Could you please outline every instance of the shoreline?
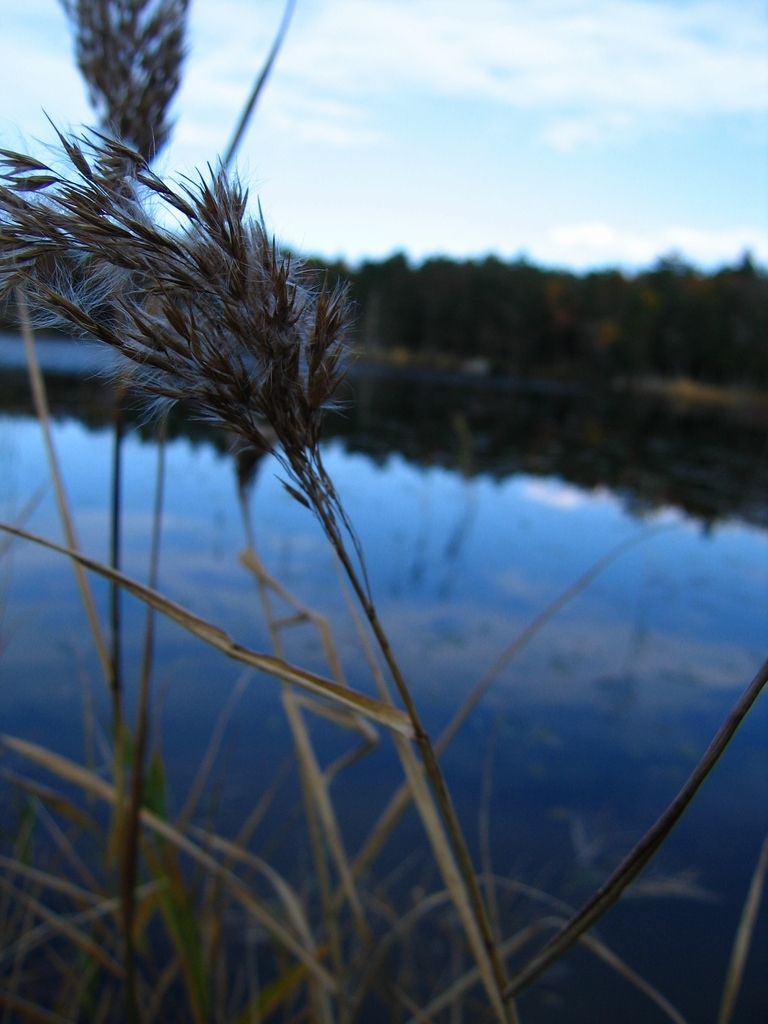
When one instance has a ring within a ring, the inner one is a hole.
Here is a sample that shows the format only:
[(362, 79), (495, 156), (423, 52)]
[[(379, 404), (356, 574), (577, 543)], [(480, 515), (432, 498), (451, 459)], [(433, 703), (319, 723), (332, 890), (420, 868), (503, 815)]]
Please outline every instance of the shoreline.
[[(458, 385), (470, 383), (493, 388), (571, 394), (601, 391), (659, 399), (668, 403), (678, 412), (720, 411), (768, 422), (768, 392), (738, 384), (722, 385), (699, 381), (684, 376), (666, 377), (652, 375), (615, 377), (591, 382), (575, 375), (544, 371), (534, 376), (520, 376), (494, 372), (489, 360), (482, 358), (461, 359), (439, 352), (413, 352), (401, 347), (385, 351), (351, 347), (350, 369), (392, 371), (443, 380)], [(38, 337), (41, 367), (47, 372), (73, 375), (109, 373), (119, 364), (119, 357), (96, 343), (46, 332)], [(4, 331), (0, 333), (0, 372), (25, 369), (26, 365), (21, 338), (13, 332)]]
[(624, 392), (666, 400), (682, 411), (699, 409), (722, 410), (752, 413), (768, 418), (768, 392), (734, 384), (722, 385), (699, 381), (686, 376), (664, 377), (651, 375), (614, 377), (610, 380), (591, 382), (575, 376), (542, 373), (535, 376), (517, 376), (493, 373), (490, 362), (483, 358), (460, 359), (441, 353), (413, 353), (403, 348), (388, 350), (352, 349), (353, 365), (386, 369), (445, 375), (455, 378), (531, 390), (547, 390), (571, 393), (595, 388), (617, 393)]

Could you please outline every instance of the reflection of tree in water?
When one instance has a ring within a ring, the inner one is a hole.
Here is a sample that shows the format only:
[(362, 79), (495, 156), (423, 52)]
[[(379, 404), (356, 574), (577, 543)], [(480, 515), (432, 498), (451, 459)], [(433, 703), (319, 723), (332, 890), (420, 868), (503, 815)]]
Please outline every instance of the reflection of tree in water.
[[(621, 494), (629, 509), (639, 515), (660, 507), (677, 506), (707, 522), (734, 515), (762, 525), (768, 523), (768, 422), (750, 421), (710, 409), (677, 410), (662, 400), (604, 393), (596, 394), (548, 387), (517, 389), (492, 381), (480, 382), (467, 378), (361, 369), (353, 370), (344, 407), (327, 417), (326, 438), (338, 438), (348, 450), (360, 452), (381, 463), (395, 451), (417, 466), (437, 465), (460, 471), (468, 482), (482, 474), (500, 479), (519, 472), (557, 476), (582, 488), (605, 486)], [(110, 387), (98, 378), (53, 375), (47, 376), (53, 417), (75, 417), (93, 430), (111, 423)], [(211, 443), (223, 453), (232, 450), (229, 438), (177, 407), (170, 413), (169, 440), (182, 435), (193, 443)], [(2, 409), (10, 413), (33, 413), (25, 374), (4, 370)], [(447, 561), (460, 551), (472, 522), (469, 497), (465, 520), (459, 523), (445, 551)], [(150, 440), (154, 429), (141, 420), (147, 414), (134, 407), (127, 412), (130, 423)]]
[(667, 583), (663, 571), (659, 572), (654, 565), (654, 553), (651, 548), (644, 552), (644, 569), (639, 579), (634, 605), (634, 611), (622, 660), (616, 659), (617, 670), (608, 675), (603, 675), (594, 680), (594, 689), (609, 721), (617, 721), (625, 716), (637, 704), (640, 682), (644, 674), (641, 662), (652, 634), (650, 622), (651, 610), (659, 604), (658, 586)]
[(459, 517), (449, 535), (443, 551), (444, 575), (438, 589), (438, 596), (442, 599), (448, 599), (460, 574), (461, 564), (460, 557), (472, 531), (478, 509), (477, 493), (474, 484), (474, 438), (463, 414), (459, 413), (453, 416), (452, 427), (458, 443), (456, 462), (461, 475), (462, 507)]
[(547, 386), (512, 389), (493, 382), (479, 383), (470, 379), (408, 374), (380, 373), (364, 380), (365, 401), (329, 418), (327, 434), (341, 437), (348, 447), (382, 461), (393, 449), (419, 465), (442, 465), (463, 471), (461, 446), (456, 444), (456, 422), (461, 422), (472, 439), (472, 476), (483, 473), (499, 479), (518, 472), (558, 476), (581, 487), (606, 486), (623, 495), (629, 509), (639, 514), (666, 505), (678, 506), (707, 521), (735, 514), (760, 523), (768, 522), (768, 422), (744, 422), (709, 409), (683, 412), (658, 399), (639, 399), (628, 395), (596, 394)]

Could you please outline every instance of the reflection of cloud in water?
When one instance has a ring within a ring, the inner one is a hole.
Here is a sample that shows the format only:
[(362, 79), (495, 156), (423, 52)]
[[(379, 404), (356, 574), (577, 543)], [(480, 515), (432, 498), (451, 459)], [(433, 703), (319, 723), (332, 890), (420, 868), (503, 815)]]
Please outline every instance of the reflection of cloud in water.
[[(569, 618), (544, 630), (502, 673), (487, 699), (494, 701), (594, 706), (604, 712), (621, 694), (606, 694), (605, 681), (621, 677), (628, 647), (632, 644), (634, 627), (631, 621), (608, 623), (593, 618)], [(444, 605), (436, 603), (428, 606), (388, 607), (382, 610), (394, 647), (410, 681), (418, 691), (420, 686), (433, 687), (439, 680), (439, 693), (449, 702), (460, 701), (528, 621), (467, 603), (452, 606), (449, 616)], [(632, 706), (642, 708), (695, 704), (701, 691), (736, 689), (744, 687), (758, 666), (758, 657), (734, 642), (674, 635), (649, 627), (641, 650), (634, 656)]]
[(522, 599), (544, 605), (557, 596), (550, 580), (532, 578), (531, 574), (515, 566), (493, 577), (493, 581), (498, 589), (504, 594), (514, 598)]
[(520, 495), (527, 500), (561, 510), (566, 511), (582, 507), (586, 504), (605, 503), (611, 503), (616, 504), (616, 499), (606, 487), (598, 487), (591, 491), (575, 487), (555, 478), (532, 478), (525, 481), (520, 488)]

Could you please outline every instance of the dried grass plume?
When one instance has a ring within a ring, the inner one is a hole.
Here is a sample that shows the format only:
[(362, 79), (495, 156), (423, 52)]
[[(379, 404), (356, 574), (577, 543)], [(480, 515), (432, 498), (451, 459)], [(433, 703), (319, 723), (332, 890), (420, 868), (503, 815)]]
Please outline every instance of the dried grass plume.
[(168, 142), (172, 126), (168, 118), (169, 105), (180, 84), (183, 61), (186, 53), (185, 32), (189, 0), (60, 0), (74, 30), (76, 61), (86, 81), (90, 100), (105, 130), (130, 144), (147, 160), (151, 160)]
[(221, 169), (174, 189), (161, 180), (138, 152), (102, 134), (74, 138), (60, 137), (70, 168), (64, 176), (22, 153), (0, 152), (0, 293), (22, 285), (33, 307), (78, 333), (105, 342), (131, 360), (133, 384), (160, 401), (190, 400), (207, 419), (234, 432), (241, 446), (257, 452), (275, 451), (313, 510), (348, 525), (320, 460), (319, 444), (323, 415), (340, 382), (349, 311), (344, 289), (313, 288), (312, 279), (268, 236), (263, 220), (246, 214), (247, 192)]

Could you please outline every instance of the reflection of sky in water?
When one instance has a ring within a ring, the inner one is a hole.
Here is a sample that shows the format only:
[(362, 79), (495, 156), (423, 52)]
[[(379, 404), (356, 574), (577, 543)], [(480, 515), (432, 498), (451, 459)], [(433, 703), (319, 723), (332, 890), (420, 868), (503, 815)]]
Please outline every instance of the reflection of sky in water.
[[(544, 630), (502, 678), (516, 684), (515, 700), (530, 698), (582, 703), (594, 699), (594, 679), (633, 676), (644, 683), (644, 699), (684, 704), (695, 687), (741, 687), (762, 658), (768, 621), (768, 535), (734, 521), (704, 532), (699, 524), (669, 510), (640, 521), (623, 511), (620, 501), (606, 489), (583, 491), (552, 478), (513, 477), (500, 482), (481, 477), (469, 480), (444, 469), (419, 470), (393, 455), (381, 466), (332, 444), (325, 460), (361, 537), (375, 596), (415, 686), (436, 687), (450, 704), (489, 665), (520, 628), (612, 547), (631, 536), (645, 535), (582, 593)], [(231, 461), (204, 447), (178, 440), (169, 446), (160, 586), (177, 600), (227, 626), (240, 639), (265, 642), (255, 611), (250, 580), (236, 560), (244, 542)], [(274, 463), (262, 465), (251, 503), (259, 548), (270, 570), (312, 605), (326, 608), (339, 618), (340, 637), (358, 669), (362, 667), (336, 582), (330, 552), (311, 515), (282, 489)], [(111, 441), (107, 433), (90, 433), (71, 422), (56, 426), (56, 438), (83, 548), (95, 557), (105, 557)], [(145, 578), (156, 459), (153, 447), (128, 437), (124, 450), (124, 566), (129, 573)], [(4, 420), (0, 429), (2, 514), (12, 518), (47, 472), (35, 423)], [(44, 614), (43, 596), (70, 586), (69, 570), (58, 558), (17, 543), (9, 613), (19, 599), (30, 616)], [(38, 533), (60, 536), (50, 487), (30, 524)], [(19, 645), (11, 641), (6, 659), (20, 657)], [(536, 674), (535, 690), (525, 684), (528, 673)], [(61, 613), (50, 607), (52, 629)]]
[[(58, 337), (54, 340), (37, 340), (36, 351), (39, 365), (44, 372), (61, 372), (69, 374), (95, 374), (114, 370), (124, 357), (105, 346), (80, 340), (68, 340)], [(23, 340), (16, 335), (0, 334), (0, 368), (26, 369), (27, 364)]]
[[(467, 479), (443, 469), (419, 469), (392, 455), (381, 466), (334, 443), (326, 449), (326, 464), (359, 532), (380, 611), (431, 730), (437, 733), (466, 692), (523, 626), (602, 555), (628, 537), (645, 534), (552, 621), (508, 668), (463, 731), (444, 763), (462, 817), (474, 822), (488, 734), (498, 729), (493, 809), (495, 854), (500, 871), (518, 870), (534, 880), (551, 858), (570, 856), (583, 874), (565, 876), (576, 889), (615, 861), (679, 787), (726, 712), (765, 656), (768, 619), (768, 534), (735, 521), (709, 530), (671, 510), (638, 521), (608, 490), (582, 491), (551, 478)], [(60, 557), (17, 542), (0, 567), (4, 609), (0, 666), (0, 704), (5, 730), (52, 742), (80, 757), (80, 700), (83, 666), (90, 675), (103, 723), (106, 707), (97, 690), (98, 669), (70, 570)], [(252, 582), (237, 560), (244, 543), (232, 463), (209, 447), (180, 440), (169, 445), (160, 580), (162, 591), (260, 650), (268, 645)], [(715, 954), (719, 975), (757, 849), (768, 825), (768, 761), (765, 699), (761, 700), (656, 865), (658, 873), (696, 869), (703, 884), (726, 897), (682, 916), (724, 937)], [(268, 461), (261, 467), (251, 502), (259, 551), (270, 570), (308, 604), (329, 613), (350, 682), (373, 689), (338, 587), (329, 549), (311, 515), (286, 494)], [(168, 624), (159, 624), (156, 678), (157, 691), (168, 691), (161, 715), (166, 755), (174, 760), (173, 785), (181, 792), (239, 670)], [(243, 805), (263, 786), (264, 765), (273, 771), (288, 741), (273, 682), (253, 681), (232, 727), (222, 817), (239, 821)], [(107, 554), (111, 435), (68, 422), (55, 425), (55, 435), (84, 550), (99, 559)], [(145, 580), (156, 461), (154, 448), (129, 436), (124, 446), (124, 568)], [(0, 510), (12, 519), (47, 473), (36, 423), (0, 417)], [(333, 785), (350, 810), (344, 833), (354, 849), (388, 794), (397, 772), (384, 747)], [(661, 985), (669, 971), (652, 962), (652, 919), (619, 907), (604, 926)], [(705, 1011), (712, 994), (693, 959), (690, 968), (666, 979), (683, 1006)], [(143, 609), (124, 600), (126, 681), (131, 693), (139, 661)], [(288, 640), (289, 657), (325, 672), (318, 637), (303, 628)], [(27, 525), (46, 536), (61, 537), (50, 487)], [(326, 727), (318, 726), (318, 742), (328, 756), (342, 749)], [(753, 979), (744, 1005), (764, 1006), (765, 990)], [(106, 622), (107, 587), (97, 580), (93, 587)], [(684, 941), (675, 923), (666, 922), (670, 941)]]

